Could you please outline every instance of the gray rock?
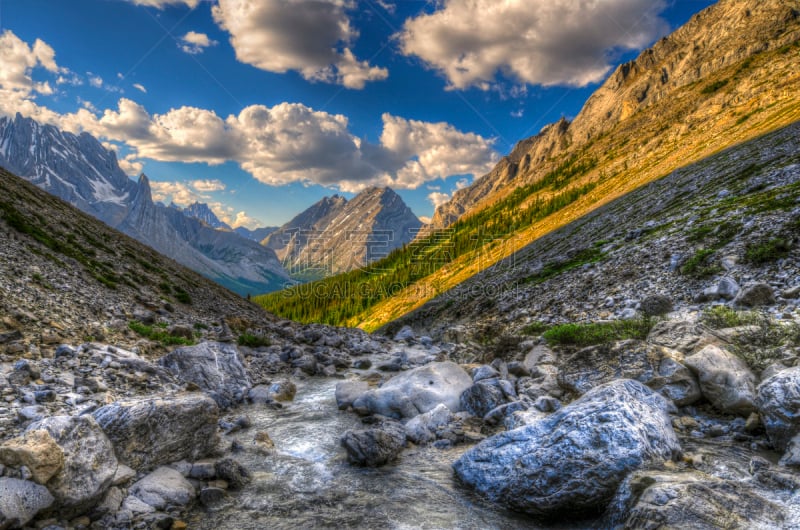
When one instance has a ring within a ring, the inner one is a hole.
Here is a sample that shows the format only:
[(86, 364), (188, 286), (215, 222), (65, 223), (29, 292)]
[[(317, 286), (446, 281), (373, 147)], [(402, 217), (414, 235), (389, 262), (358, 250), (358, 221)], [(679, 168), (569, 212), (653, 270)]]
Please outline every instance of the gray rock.
[(31, 430), (19, 437), (7, 440), (0, 446), (0, 463), (13, 467), (24, 466), (29, 470), (34, 481), (40, 484), (45, 484), (64, 467), (64, 453), (47, 430)]
[(482, 418), (492, 410), (514, 399), (517, 396), (508, 396), (500, 383), (500, 379), (495, 378), (480, 380), (467, 389), (462, 393), (460, 398), (461, 408), (474, 415)]
[(750, 307), (757, 307), (761, 306), (772, 305), (776, 302), (774, 290), (770, 285), (763, 283), (753, 283), (745, 286), (736, 297), (734, 300), (735, 305)]
[(755, 386), (757, 379), (747, 365), (740, 358), (725, 350), (713, 345), (708, 345), (696, 354), (686, 358), (685, 363), (698, 377), (702, 393), (720, 412), (742, 415), (746, 417), (755, 410)]
[(111, 484), (116, 472), (118, 463), (111, 442), (93, 417), (86, 416), (53, 416), (30, 425), (28, 431), (45, 430), (49, 433), (64, 453), (64, 466), (48, 481), (47, 486), (56, 501), (53, 507), (61, 517), (71, 517), (85, 511), (101, 500)]
[(436, 433), (440, 429), (444, 427), (452, 421), (453, 416), (451, 411), (445, 405), (441, 404), (431, 410), (417, 416), (408, 421), (404, 427), (407, 438), (415, 444), (422, 445), (432, 442), (437, 439)]
[(786, 289), (782, 291), (781, 295), (784, 299), (791, 300), (795, 299), (800, 298), (800, 285), (798, 285), (793, 287)]
[(359, 397), (353, 404), (353, 409), (361, 415), (376, 414), (394, 418), (410, 418), (433, 409), (440, 404), (446, 405), (452, 412), (461, 411), (460, 394), (472, 385), (472, 379), (460, 366), (452, 362), (446, 362), (436, 362), (399, 374), (388, 381), (380, 388), (368, 391)]
[(231, 489), (241, 489), (252, 480), (252, 474), (239, 462), (231, 458), (223, 458), (215, 463), (214, 469), (217, 477), (226, 481)]
[(477, 382), (482, 380), (496, 378), (500, 377), (500, 372), (496, 370), (493, 366), (487, 365), (481, 365), (473, 370), (472, 375), (473, 382), (477, 383)]
[(800, 366), (781, 371), (761, 383), (757, 391), (757, 405), (765, 428), (770, 441), (775, 448), (782, 452), (787, 450), (790, 440), (800, 433)]
[(583, 394), (592, 388), (616, 379), (626, 378), (636, 380), (654, 389), (680, 406), (688, 405), (697, 401), (701, 396), (699, 385), (692, 373), (682, 364), (683, 356), (680, 352), (634, 340), (627, 340), (614, 343), (589, 347), (579, 351), (572, 355), (561, 359), (558, 382), (562, 387), (578, 394)]
[(647, 343), (662, 346), (669, 349), (678, 351), (686, 355), (693, 354), (709, 344), (716, 344), (721, 341), (701, 325), (694, 322), (679, 320), (665, 320), (657, 323), (650, 332), (647, 338)]
[(284, 402), (293, 400), (297, 390), (295, 384), (288, 380), (282, 380), (267, 385), (263, 384), (255, 386), (248, 391), (248, 400), (257, 404), (264, 404), (276, 402)]
[(172, 397), (118, 401), (97, 410), (92, 414), (114, 445), (115, 452), (121, 462), (137, 470), (147, 470), (157, 466), (183, 459), (195, 460), (213, 452), (218, 441), (217, 426), (219, 410), (214, 400), (201, 393), (189, 393)]
[(8, 528), (23, 527), (35, 517), (39, 512), (48, 508), (53, 504), (54, 499), (46, 487), (28, 481), (5, 477), (0, 477), (0, 528)]
[(346, 449), (349, 463), (367, 467), (375, 467), (383, 465), (391, 461), (395, 460), (405, 445), (406, 435), (403, 426), (397, 422), (387, 420), (378, 425), (368, 429), (360, 430), (349, 430), (341, 437), (341, 444)]
[(648, 296), (641, 301), (641, 310), (645, 315), (652, 316), (659, 316), (667, 314), (673, 310), (673, 304), (670, 298), (664, 295), (657, 294)]
[(116, 487), (111, 487), (108, 491), (103, 499), (93, 510), (93, 515), (114, 514), (119, 511), (124, 500), (125, 496), (120, 488)]
[(134, 484), (130, 489), (131, 494), (146, 504), (158, 510), (163, 510), (169, 507), (185, 506), (195, 498), (196, 494), (195, 490), (191, 483), (183, 477), (181, 473), (174, 469), (167, 467), (159, 467)]
[(113, 486), (119, 486), (124, 485), (136, 477), (136, 472), (131, 468), (123, 464), (119, 464), (116, 472), (112, 481)]
[(779, 462), (780, 466), (793, 467), (800, 467), (800, 435), (795, 435), (789, 442), (786, 450)]
[(735, 480), (724, 480), (697, 471), (675, 472), (643, 472), (634, 473), (620, 489), (621, 502), (614, 502), (612, 511), (617, 511), (620, 522), (624, 522), (624, 528), (648, 529), (663, 528), (688, 528), (702, 530), (712, 530), (722, 528), (782, 528), (785, 519), (780, 507), (756, 493), (743, 482)]
[(532, 374), (536, 371), (537, 367), (542, 364), (554, 364), (557, 358), (555, 353), (549, 348), (543, 345), (538, 345), (531, 350), (525, 357), (523, 361), (523, 364), (528, 371)]
[(217, 510), (226, 505), (227, 495), (226, 491), (220, 488), (212, 487), (203, 487), (200, 492), (199, 498), (204, 507), (211, 510)]
[(533, 424), (491, 437), (465, 453), (454, 465), (454, 470), (461, 480), (491, 500), (518, 511), (540, 516), (579, 516), (600, 511), (613, 496), (625, 475), (643, 465), (672, 458), (681, 450), (666, 410), (671, 406), (667, 400), (636, 381), (618, 380), (592, 390), (578, 400)]
[(717, 291), (718, 297), (727, 300), (733, 300), (737, 295), (741, 289), (737, 282), (733, 278), (727, 277), (722, 277), (717, 286)]
[(406, 325), (401, 328), (401, 330), (397, 332), (394, 338), (395, 341), (406, 341), (413, 340), (416, 336), (415, 332), (411, 327)]
[(358, 398), (369, 390), (369, 386), (366, 382), (358, 381), (345, 381), (337, 383), (335, 391), (335, 396), (338, 408), (344, 410), (351, 406), (354, 402)]
[(205, 342), (198, 345), (179, 348), (166, 355), (159, 360), (159, 364), (166, 368), (182, 381), (194, 383), (213, 398), (221, 408), (227, 408), (242, 401), (247, 390), (252, 386), (244, 365), (240, 352), (235, 345), (216, 342)]

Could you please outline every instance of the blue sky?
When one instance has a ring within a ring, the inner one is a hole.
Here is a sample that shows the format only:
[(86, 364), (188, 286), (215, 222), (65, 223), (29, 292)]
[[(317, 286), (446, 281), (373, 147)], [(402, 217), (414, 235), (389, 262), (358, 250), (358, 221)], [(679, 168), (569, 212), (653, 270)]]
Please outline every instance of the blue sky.
[(442, 0), (257, 0), (0, 0), (0, 113), (19, 112), (75, 132), (88, 131), (116, 150), (124, 168), (132, 176), (143, 170), (152, 180), (157, 198), (187, 204), (194, 200), (209, 203), (229, 224), (280, 225), (325, 195), (344, 193), (347, 197), (370, 185), (388, 185), (395, 188), (418, 216), (431, 216), (435, 204), (486, 171), (519, 140), (537, 133), (545, 124), (574, 115), (609, 72), (713, 2), (706, 0)]

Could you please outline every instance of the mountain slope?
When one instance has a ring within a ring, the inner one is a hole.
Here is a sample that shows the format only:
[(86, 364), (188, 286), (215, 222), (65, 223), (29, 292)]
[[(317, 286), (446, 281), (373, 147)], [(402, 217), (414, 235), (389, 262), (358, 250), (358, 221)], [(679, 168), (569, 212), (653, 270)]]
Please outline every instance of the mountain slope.
[(137, 183), (130, 180), (119, 167), (115, 154), (105, 148), (92, 136), (84, 133), (78, 136), (61, 131), (52, 126), (39, 124), (18, 114), (14, 120), (0, 117), (0, 166), (11, 169), (35, 184), (99, 219), (242, 295), (276, 290), (285, 286), (290, 280), (273, 252), (234, 232), (220, 232), (208, 226), (202, 221), (185, 216), (182, 212), (153, 202), (148, 179), (144, 177)]
[[(647, 50), (633, 63), (619, 69), (587, 104), (587, 109), (609, 108), (604, 90), (621, 81), (624, 88), (663, 72), (664, 64), (678, 63), (700, 50), (709, 62), (688, 85), (670, 86), (668, 75), (664, 91), (652, 89), (653, 101), (644, 98), (641, 108), (626, 107), (622, 88), (616, 104), (620, 111), (619, 121), (586, 118), (579, 129), (565, 121), (546, 127), (539, 136), (523, 141), (492, 172), (463, 193), (474, 198), (454, 201), (470, 211), (445, 231), (431, 233), (362, 276), (346, 275), (328, 280), (318, 289), (336, 296), (309, 297), (307, 291), (298, 289), (286, 296), (260, 299), (267, 308), (279, 314), (310, 321), (323, 315), (328, 323), (346, 323), (372, 330), (402, 316), (545, 235), (622, 196), (685, 165), (742, 142), (800, 120), (800, 95), (795, 88), (800, 81), (800, 10), (797, 1), (780, 0), (756, 1), (724, 0), (691, 20), (685, 27), (656, 45), (661, 59), (653, 63), (654, 50)], [(727, 28), (742, 29), (741, 36), (755, 41), (740, 41)], [(589, 139), (574, 137), (578, 130), (589, 133)], [(708, 42), (728, 46), (709, 50)]]
[(422, 224), (395, 192), (388, 188), (369, 188), (349, 201), (339, 196), (327, 197), (313, 205), (268, 237), (263, 243), (268, 247), (274, 249), (284, 265), (298, 275), (307, 277), (322, 276), (348, 271), (360, 267), (386, 256), (393, 250), (412, 240)]
[(388, 333), (407, 325), (438, 338), (462, 324), (468, 336), (522, 334), (526, 326), (630, 317), (648, 295), (666, 295), (676, 309), (687, 309), (702, 301), (713, 302), (724, 296), (714, 294), (714, 289), (724, 277), (740, 287), (759, 281), (772, 286), (779, 299), (775, 311), (784, 315), (800, 312), (800, 158), (800, 122), (783, 129), (735, 147), (648, 184), (539, 239), (385, 327)]
[(204, 203), (195, 202), (183, 209), (182, 212), (188, 217), (196, 219), (201, 221), (210, 227), (216, 229), (221, 229), (231, 231), (232, 229), (229, 225), (221, 221), (211, 209)]

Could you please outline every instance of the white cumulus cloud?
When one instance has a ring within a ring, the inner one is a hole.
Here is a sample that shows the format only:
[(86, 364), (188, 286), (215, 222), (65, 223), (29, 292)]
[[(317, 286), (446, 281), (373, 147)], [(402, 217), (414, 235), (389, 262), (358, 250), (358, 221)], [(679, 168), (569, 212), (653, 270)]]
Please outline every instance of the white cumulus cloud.
[(132, 86), (143, 93), (145, 93), (146, 95), (147, 91), (146, 88), (141, 84), (139, 83), (134, 83)]
[(181, 37), (179, 45), (180, 49), (186, 53), (194, 55), (202, 53), (207, 48), (218, 44), (217, 41), (210, 39), (207, 34), (192, 31), (188, 31), (183, 37)]
[(371, 65), (366, 61), (357, 59), (349, 47), (358, 36), (358, 32), (351, 24), (346, 11), (356, 7), (354, 0), (261, 0), (257, 2), (246, 0), (220, 0), (212, 9), (213, 18), (219, 26), (230, 34), (230, 42), (239, 61), (270, 72), (281, 73), (296, 71), (306, 79), (334, 83), (353, 89), (362, 89), (366, 82), (387, 79), (389, 70)]
[(0, 37), (0, 88), (7, 98), (12, 91), (18, 96), (24, 97), (30, 95), (34, 91), (44, 94), (51, 94), (53, 91), (48, 82), (34, 82), (31, 76), (34, 68), (41, 68), (54, 74), (68, 74), (67, 70), (58, 66), (55, 60), (55, 52), (53, 48), (40, 39), (35, 40), (33, 46), (30, 46), (19, 38), (10, 30), (5, 30)]
[(446, 193), (440, 192), (433, 192), (428, 195), (428, 199), (437, 209), (441, 205), (449, 201), (450, 199), (450, 195)]
[(162, 9), (167, 6), (176, 5), (185, 5), (191, 8), (195, 8), (199, 4), (201, 0), (129, 0), (134, 4), (149, 7), (154, 7), (158, 9)]
[(665, 6), (665, 0), (485, 0), (443, 0), (436, 11), (407, 20), (398, 36), (402, 53), (409, 56), (416, 56), (446, 77), (450, 88), (463, 89), (473, 86), (488, 88), (494, 83), (498, 72), (523, 83), (547, 86), (557, 85), (582, 86), (602, 80), (611, 67), (609, 57), (614, 51), (641, 49), (666, 32), (669, 24), (659, 16)]

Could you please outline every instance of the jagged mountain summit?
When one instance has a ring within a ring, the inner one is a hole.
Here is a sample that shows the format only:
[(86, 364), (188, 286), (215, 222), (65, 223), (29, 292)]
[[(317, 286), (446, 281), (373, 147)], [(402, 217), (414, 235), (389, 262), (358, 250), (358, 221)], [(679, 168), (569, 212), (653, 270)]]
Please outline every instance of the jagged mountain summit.
[(182, 212), (188, 217), (196, 219), (201, 221), (212, 228), (217, 229), (221, 229), (230, 231), (233, 230), (228, 224), (220, 220), (206, 203), (195, 202), (182, 209)]
[[(582, 156), (605, 152), (597, 148), (603, 145), (621, 161), (625, 142), (639, 147), (631, 153), (631, 164), (656, 164), (669, 154), (665, 152), (682, 142), (690, 144), (691, 149), (684, 149), (683, 163), (698, 160), (718, 149), (720, 141), (730, 144), (747, 138), (729, 126), (746, 129), (760, 118), (769, 118), (769, 107), (793, 100), (787, 80), (776, 75), (778, 70), (786, 70), (790, 78), (796, 78), (798, 72), (785, 67), (797, 64), (797, 49), (790, 46), (797, 41), (800, 3), (795, 0), (723, 0), (693, 16), (689, 22), (642, 53), (637, 59), (621, 65), (591, 97), (572, 122), (564, 120), (544, 127), (538, 135), (521, 141), (490, 173), (478, 179), (469, 187), (456, 191), (450, 201), (438, 207), (432, 221), (436, 228), (447, 227), (463, 215), (473, 213), (500, 199), (515, 188), (538, 180), (568, 156)], [(785, 55), (768, 62), (757, 61), (758, 55), (775, 50), (783, 51)], [(692, 97), (685, 89), (705, 79), (710, 83), (701, 87), (701, 98)], [(650, 130), (640, 127), (647, 119), (658, 124)], [(778, 84), (771, 85), (769, 79), (773, 74)], [(615, 167), (606, 173), (618, 172), (622, 167)], [(740, 68), (730, 71), (730, 66), (738, 64)], [(714, 137), (724, 132), (726, 139)], [(654, 152), (647, 154), (645, 145)]]
[(274, 250), (287, 268), (300, 276), (319, 277), (347, 271), (364, 266), (386, 256), (393, 250), (414, 239), (422, 224), (400, 197), (392, 189), (372, 187), (362, 192), (349, 201), (339, 195), (323, 198), (265, 239), (263, 244)]
[(97, 218), (240, 294), (274, 291), (290, 283), (289, 278), (273, 251), (235, 232), (216, 230), (204, 221), (189, 217), (179, 210), (153, 202), (148, 178), (142, 176), (137, 183), (129, 179), (120, 168), (115, 155), (89, 134), (74, 135), (17, 114), (14, 119), (0, 118), (0, 165)]

